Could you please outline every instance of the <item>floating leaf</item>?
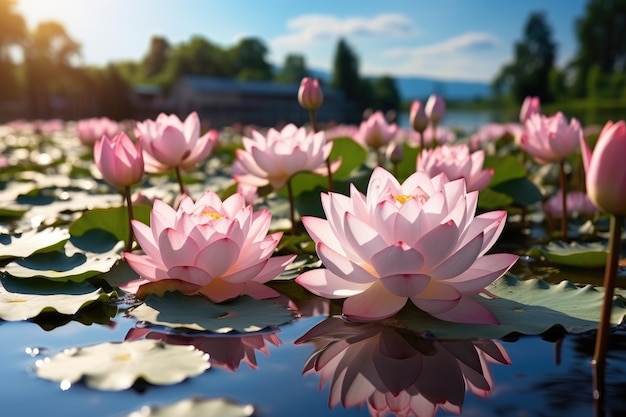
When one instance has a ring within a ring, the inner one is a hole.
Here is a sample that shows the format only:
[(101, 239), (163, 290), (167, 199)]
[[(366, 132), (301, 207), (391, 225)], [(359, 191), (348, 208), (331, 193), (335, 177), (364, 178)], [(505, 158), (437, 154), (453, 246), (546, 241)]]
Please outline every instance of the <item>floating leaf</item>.
[[(75, 238), (79, 237), (91, 230), (103, 230), (113, 235), (119, 241), (124, 241), (128, 239), (129, 233), (128, 212), (126, 207), (115, 207), (113, 208), (105, 208), (93, 209), (86, 212), (70, 226), (69, 233)], [(133, 205), (134, 218), (142, 222), (148, 224), (151, 207), (143, 204)]]
[(550, 262), (561, 265), (584, 268), (601, 268), (605, 266), (608, 253), (606, 243), (598, 242), (586, 243), (574, 242), (568, 243), (561, 241), (553, 241), (545, 245), (536, 247), (532, 249), (530, 255), (533, 256), (542, 255)]
[(0, 259), (13, 258), (25, 258), (33, 254), (60, 250), (70, 238), (69, 232), (67, 230), (55, 228), (50, 228), (39, 231), (34, 230), (25, 232), (19, 236), (13, 235), (0, 235)]
[(24, 259), (18, 259), (6, 265), (4, 271), (14, 277), (19, 278), (24, 278), (41, 277), (52, 280), (59, 281), (69, 281), (80, 282), (92, 277), (109, 271), (120, 258), (120, 253), (124, 244), (120, 242), (111, 251), (104, 253), (77, 252), (69, 255), (65, 252), (49, 252), (36, 254)]
[(139, 340), (130, 342), (114, 343), (104, 343), (85, 347), (66, 349), (57, 355), (36, 361), (36, 373), (40, 378), (61, 382), (65, 389), (83, 378), (86, 385), (95, 389), (112, 391), (128, 389), (140, 378), (150, 383), (160, 385), (173, 384), (201, 374), (210, 367), (207, 354), (191, 346), (170, 345), (159, 341), (147, 340)]
[(144, 406), (139, 410), (127, 415), (126, 417), (169, 417), (173, 416), (180, 417), (195, 417), (199, 416), (206, 417), (248, 417), (254, 414), (254, 408), (251, 404), (241, 405), (229, 400), (221, 398), (212, 399), (196, 398), (182, 400), (167, 406)]
[(135, 318), (154, 324), (177, 328), (224, 333), (232, 331), (245, 332), (251, 332), (260, 330), (269, 326), (276, 326), (290, 322), (294, 317), (290, 311), (270, 301), (257, 300), (247, 296), (242, 296), (234, 300), (218, 304), (214, 303), (202, 296), (187, 296), (177, 292), (167, 292), (161, 297), (151, 295), (146, 298), (144, 303), (129, 312)]
[[(521, 281), (511, 275), (507, 275), (486, 288), (499, 298), (493, 299), (477, 296), (476, 299), (493, 313), (500, 320), (500, 325), (459, 324), (441, 321), (409, 305), (398, 314), (399, 320), (413, 330), (428, 332), (439, 338), (500, 338), (512, 333), (535, 335), (543, 333), (555, 326), (562, 326), (568, 333), (582, 333), (597, 328), (604, 294), (590, 285), (580, 288), (565, 280), (556, 285), (549, 285), (545, 281), (536, 279)], [(616, 325), (623, 320), (626, 309), (621, 300), (617, 299), (613, 302), (611, 322)]]
[(39, 294), (10, 292), (0, 287), (0, 319), (8, 321), (19, 321), (33, 318), (43, 313), (54, 312), (67, 315), (73, 315), (83, 308), (93, 303), (100, 302), (107, 302), (114, 293), (108, 295), (99, 289), (86, 294)]

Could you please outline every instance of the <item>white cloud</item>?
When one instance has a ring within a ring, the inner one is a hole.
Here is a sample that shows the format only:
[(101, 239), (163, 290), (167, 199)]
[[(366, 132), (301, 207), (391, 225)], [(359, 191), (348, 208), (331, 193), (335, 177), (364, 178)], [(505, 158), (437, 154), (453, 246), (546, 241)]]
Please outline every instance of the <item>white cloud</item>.
[(394, 68), (393, 73), (397, 75), (416, 75), (452, 79), (481, 80), (486, 81), (491, 79), (499, 68), (493, 64), (499, 62), (493, 55), (501, 45), (498, 38), (488, 33), (478, 32), (468, 32), (441, 42), (417, 47), (397, 47), (388, 49), (382, 53), (383, 58), (367, 68), (373, 73), (385, 72), (389, 68)]
[(339, 37), (364, 37), (368, 36), (385, 37), (405, 37), (414, 35), (417, 31), (412, 21), (401, 14), (382, 14), (369, 18), (354, 17), (340, 18), (333, 15), (313, 14), (299, 16), (289, 20), (286, 25), (291, 33), (274, 38), (271, 42), (273, 47), (280, 48), (300, 48), (304, 45)]

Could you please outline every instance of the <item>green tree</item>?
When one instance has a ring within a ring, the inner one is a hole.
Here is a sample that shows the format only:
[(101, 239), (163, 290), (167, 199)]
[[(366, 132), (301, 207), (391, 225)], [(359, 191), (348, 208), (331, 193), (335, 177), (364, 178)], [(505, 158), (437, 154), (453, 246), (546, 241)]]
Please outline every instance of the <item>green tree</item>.
[(347, 99), (362, 102), (361, 85), (361, 80), (359, 74), (359, 65), (358, 58), (343, 38), (338, 41), (333, 60), (333, 69), (331, 85), (334, 88), (344, 92)]
[(24, 44), (27, 38), (27, 31), (25, 22), (22, 16), (15, 12), (14, 8), (16, 4), (16, 0), (0, 0), (0, 99), (7, 99), (16, 98), (19, 94), (19, 90), (18, 82), (15, 71), (16, 67), (9, 52), (13, 46)]
[(525, 26), (522, 40), (516, 43), (514, 47), (514, 61), (503, 67), (498, 76), (494, 79), (493, 84), (496, 90), (507, 86), (516, 102), (520, 102), (527, 96), (538, 96), (544, 102), (549, 102), (553, 99), (550, 89), (550, 75), (556, 59), (556, 46), (552, 39), (551, 29), (542, 13), (535, 12), (530, 14)]
[(285, 61), (281, 70), (276, 76), (276, 81), (284, 83), (300, 83), (301, 79), (309, 75), (306, 65), (306, 62), (304, 56), (299, 54), (290, 54), (286, 56)]
[(385, 75), (373, 81), (372, 89), (373, 93), (373, 101), (374, 99), (373, 108), (386, 112), (390, 110), (398, 110), (400, 104), (401, 98), (397, 88), (395, 80), (391, 76)]
[(268, 50), (264, 43), (260, 39), (254, 38), (243, 38), (235, 46), (229, 49), (229, 55), (231, 59), (234, 77), (241, 80), (271, 80), (273, 76), (271, 65), (266, 61), (266, 57)]
[(574, 89), (577, 96), (585, 96), (588, 92), (587, 88), (589, 84), (587, 78), (592, 75), (593, 68), (597, 67), (600, 73), (605, 75), (626, 71), (626, 0), (589, 0), (584, 15), (576, 23), (576, 33), (578, 40), (578, 50), (571, 66), (575, 75)]
[(60, 23), (53, 21), (46, 21), (40, 23), (31, 34), (24, 49), (24, 59), (27, 89), (30, 103), (31, 117), (46, 118), (50, 117), (50, 99), (52, 95), (66, 93), (75, 88), (74, 80), (79, 62), (81, 47), (79, 43), (72, 39)]
[(169, 43), (166, 38), (159, 36), (152, 36), (149, 49), (147, 53), (144, 57), (141, 64), (146, 77), (151, 78), (164, 71), (168, 60), (171, 48)]

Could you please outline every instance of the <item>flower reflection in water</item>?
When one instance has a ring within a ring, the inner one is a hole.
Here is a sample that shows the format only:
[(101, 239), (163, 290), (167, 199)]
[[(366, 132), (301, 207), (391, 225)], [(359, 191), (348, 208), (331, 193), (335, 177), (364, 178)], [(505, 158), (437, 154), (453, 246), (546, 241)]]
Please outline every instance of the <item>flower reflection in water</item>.
[(212, 366), (229, 370), (233, 372), (237, 370), (241, 362), (246, 363), (251, 369), (257, 369), (256, 352), (257, 350), (268, 356), (269, 352), (266, 343), (278, 346), (282, 343), (277, 335), (278, 329), (247, 334), (198, 334), (194, 335), (162, 332), (147, 328), (131, 328), (124, 339), (126, 340), (149, 339), (157, 340), (176, 345), (192, 345), (209, 354), (209, 359)]
[(439, 340), (425, 338), (409, 330), (382, 323), (350, 323), (339, 317), (330, 317), (317, 325), (297, 340), (295, 344), (312, 343), (317, 348), (304, 366), (303, 375), (320, 372), (320, 388), (331, 380), (329, 407), (334, 407), (340, 403), (346, 408), (366, 403), (372, 416), (385, 416), (389, 414), (400, 416), (434, 416), (439, 407), (451, 412), (460, 413), (467, 389), (482, 397), (487, 396), (494, 386), (487, 362), (510, 364), (510, 359), (503, 347), (496, 341), (483, 339), (467, 340)]

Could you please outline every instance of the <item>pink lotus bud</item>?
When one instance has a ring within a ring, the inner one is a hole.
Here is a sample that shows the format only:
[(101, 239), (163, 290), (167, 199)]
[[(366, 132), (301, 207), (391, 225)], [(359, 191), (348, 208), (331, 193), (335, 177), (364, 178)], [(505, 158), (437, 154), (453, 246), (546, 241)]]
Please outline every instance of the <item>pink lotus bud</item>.
[(426, 103), (425, 112), (427, 116), (432, 123), (437, 123), (444, 117), (446, 110), (445, 102), (443, 98), (439, 95), (431, 94)]
[(403, 160), (404, 156), (404, 152), (402, 144), (395, 141), (390, 142), (385, 151), (387, 159), (394, 165), (399, 163)]
[(592, 154), (582, 134), (580, 140), (586, 174), (586, 186), (589, 197), (595, 206), (606, 212), (616, 215), (626, 215), (626, 165), (623, 158), (626, 153), (626, 123), (622, 120), (616, 123), (607, 122), (600, 134)]
[(410, 123), (414, 130), (418, 132), (423, 133), (428, 125), (428, 120), (423, 103), (418, 100), (414, 100), (411, 105), (409, 117)]
[(94, 146), (94, 159), (97, 166), (106, 181), (117, 188), (123, 188), (131, 185), (140, 182), (144, 172), (144, 164), (141, 144), (139, 140), (135, 145), (125, 132), (119, 132), (110, 140), (108, 136), (103, 135), (102, 139), (96, 142)]
[(317, 78), (304, 77), (301, 82), (300, 87), (298, 91), (298, 100), (300, 104), (304, 109), (312, 111), (318, 109), (322, 105), (323, 101), (323, 93), (319, 84), (319, 82)]
[(520, 112), (520, 122), (523, 124), (533, 114), (541, 114), (541, 106), (539, 97), (531, 96), (527, 96), (524, 100)]

